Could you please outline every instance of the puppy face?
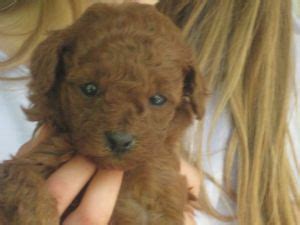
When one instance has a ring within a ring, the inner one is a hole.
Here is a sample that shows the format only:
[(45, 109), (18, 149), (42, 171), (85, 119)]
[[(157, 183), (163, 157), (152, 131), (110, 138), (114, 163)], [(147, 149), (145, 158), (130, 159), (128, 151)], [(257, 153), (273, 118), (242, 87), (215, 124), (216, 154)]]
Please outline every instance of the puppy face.
[(29, 119), (53, 123), (67, 131), (77, 150), (90, 158), (103, 168), (116, 168), (127, 169), (159, 156), (169, 149), (166, 144), (171, 145), (191, 122), (193, 113), (201, 117), (203, 110), (203, 83), (200, 76), (196, 74), (190, 50), (184, 44), (176, 27), (166, 18), (156, 11), (153, 7), (139, 4), (127, 4), (119, 6), (110, 6), (98, 4), (93, 6), (73, 25), (65, 30), (54, 33), (37, 48), (32, 60), (32, 71), (33, 79), (30, 86), (32, 91), (31, 99), (33, 106), (27, 112)]

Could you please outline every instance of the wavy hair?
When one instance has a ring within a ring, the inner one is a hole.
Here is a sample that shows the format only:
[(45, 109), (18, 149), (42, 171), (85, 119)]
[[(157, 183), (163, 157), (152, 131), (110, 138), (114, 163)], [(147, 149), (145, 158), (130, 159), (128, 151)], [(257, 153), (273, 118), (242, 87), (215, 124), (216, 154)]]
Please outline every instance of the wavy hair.
[[(288, 123), (288, 114), (293, 86), (292, 51), (291, 4), (289, 0), (284, 1), (278, 0), (183, 0), (179, 1), (161, 0), (157, 6), (159, 10), (170, 16), (177, 25), (182, 28), (186, 41), (193, 47), (200, 70), (205, 75), (208, 87), (211, 93), (220, 92), (211, 128), (212, 133), (220, 115), (228, 108), (232, 124), (232, 128), (226, 151), (224, 174), (223, 180), (224, 184), (222, 188), (226, 194), (237, 206), (234, 215), (222, 215), (213, 208), (205, 195), (199, 199), (203, 210), (219, 219), (228, 220), (236, 219), (240, 225), (295, 225), (299, 223), (300, 197), (295, 175), (292, 171), (294, 164), (292, 153), (296, 150), (287, 146), (293, 146), (290, 139)], [(201, 151), (198, 150), (198, 162), (201, 166)], [(236, 180), (233, 174), (233, 170), (237, 171)], [(215, 182), (214, 177), (207, 177)], [(203, 194), (206, 188), (202, 187)]]
[[(66, 25), (73, 22), (77, 18), (78, 18), (84, 9), (83, 4), (84, 0), (37, 0), (33, 1), (27, 0), (8, 0), (7, 3), (0, 8), (0, 35), (4, 37), (11, 38), (13, 37), (22, 39), (22, 41), (16, 52), (11, 55), (7, 60), (0, 62), (0, 70), (8, 70), (14, 68), (29, 59), (33, 50), (40, 42), (46, 36), (47, 32), (51, 31), (51, 26), (58, 19), (64, 20)], [(18, 80), (27, 79), (29, 76), (13, 78), (9, 77), (0, 77), (1, 80)], [(71, 15), (66, 15), (66, 5)], [(66, 4), (63, 7), (62, 4)]]

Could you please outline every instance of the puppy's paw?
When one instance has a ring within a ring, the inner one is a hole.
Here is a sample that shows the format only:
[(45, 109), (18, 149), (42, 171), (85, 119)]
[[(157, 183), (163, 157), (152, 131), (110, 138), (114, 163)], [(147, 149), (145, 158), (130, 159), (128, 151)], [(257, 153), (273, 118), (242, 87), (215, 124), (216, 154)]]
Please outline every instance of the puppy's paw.
[(34, 168), (31, 168), (27, 165), (18, 164), (7, 162), (0, 165), (0, 225), (59, 225), (59, 218), (57, 213), (55, 200), (50, 195), (45, 187), (44, 180), (39, 175), (34, 172)]
[(8, 222), (5, 216), (4, 215), (3, 210), (0, 206), (0, 225), (7, 225), (8, 223)]

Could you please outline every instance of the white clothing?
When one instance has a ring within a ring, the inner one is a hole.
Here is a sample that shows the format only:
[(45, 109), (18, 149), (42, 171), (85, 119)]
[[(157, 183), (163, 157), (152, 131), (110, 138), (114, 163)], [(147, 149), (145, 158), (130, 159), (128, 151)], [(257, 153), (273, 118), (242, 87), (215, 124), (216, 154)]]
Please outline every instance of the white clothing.
[[(9, 158), (10, 154), (15, 154), (22, 144), (26, 142), (30, 139), (35, 126), (35, 124), (31, 122), (27, 121), (25, 116), (21, 109), (21, 105), (22, 107), (28, 106), (26, 82), (22, 81), (12, 82), (0, 81), (0, 162), (5, 159)], [(14, 76), (16, 77), (24, 75), (28, 75), (29, 71), (25, 66), (19, 66), (18, 68), (12, 71), (0, 72), (1, 77), (4, 74), (10, 77)], [(0, 60), (5, 60), (5, 55), (0, 52)]]
[[(26, 82), (20, 82), (16, 83), (1, 81), (0, 84), (0, 162), (5, 159), (8, 159), (10, 154), (15, 154), (21, 145), (30, 139), (35, 126), (35, 124), (26, 120), (20, 106), (28, 106), (28, 102), (26, 98), (27, 93)], [(228, 113), (224, 112), (219, 120), (216, 131), (213, 135), (212, 140), (218, 140), (214, 142), (209, 146), (203, 145), (203, 149), (211, 148), (213, 154), (211, 156), (209, 161), (204, 151), (203, 155), (204, 169), (221, 183), (221, 179), (223, 175), (223, 161), (225, 153), (225, 148), (230, 132), (230, 127), (231, 127)], [(298, 102), (298, 106), (293, 105), (291, 108), (290, 122), (290, 126), (297, 153), (300, 159), (300, 95), (299, 95)], [(208, 194), (214, 207), (224, 213), (230, 213), (231, 207), (225, 206), (223, 201), (221, 200), (219, 191), (213, 184), (206, 180)], [(299, 32), (295, 34), (296, 52), (296, 75), (298, 95), (300, 94), (300, 28), (295, 30)], [(215, 101), (216, 95), (209, 100), (206, 116), (204, 120), (204, 137), (207, 137), (209, 128), (215, 105)], [(206, 225), (233, 225), (236, 223), (228, 223), (220, 222), (200, 212), (197, 212), (197, 224)], [(18, 76), (28, 74), (28, 68), (21, 66), (14, 70), (7, 72), (7, 75)], [(0, 59), (4, 60), (5, 56), (4, 54), (0, 52)]]

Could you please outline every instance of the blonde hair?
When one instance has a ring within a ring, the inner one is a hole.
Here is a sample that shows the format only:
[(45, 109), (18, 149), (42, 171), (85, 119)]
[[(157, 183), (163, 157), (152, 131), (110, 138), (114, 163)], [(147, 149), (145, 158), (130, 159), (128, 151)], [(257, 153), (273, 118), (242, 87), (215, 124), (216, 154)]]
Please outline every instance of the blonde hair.
[[(18, 1), (10, 1), (16, 4), (7, 4), (11, 6), (4, 11), (1, 11), (0, 18), (0, 35), (8, 38), (17, 37), (22, 39), (22, 42), (15, 53), (9, 57), (6, 61), (0, 62), (0, 70), (5, 70), (12, 69), (30, 58), (30, 56), (33, 50), (47, 34), (51, 30), (53, 26), (58, 29), (72, 23), (77, 18), (78, 18), (84, 9), (84, 0), (37, 0), (33, 1), (27, 0), (20, 0)], [(16, 79), (17, 80), (27, 78), (27, 77), (10, 78), (6, 77), (7, 78), (2, 77), (2, 79), (12, 80)], [(56, 21), (63, 21), (60, 26), (56, 26)], [(70, 13), (66, 12), (68, 9)]]
[[(222, 215), (212, 207), (202, 185), (200, 200), (202, 210), (215, 217), (224, 220), (236, 219), (240, 225), (297, 225), (296, 211), (300, 206), (299, 191), (291, 167), (290, 158), (288, 154), (287, 143), (289, 136), (287, 120), (293, 75), (291, 59), (291, 26), (290, 1), (274, 0), (182, 0), (178, 1), (168, 0), (161, 0), (158, 5), (158, 9), (170, 16), (182, 29), (187, 42), (194, 48), (197, 61), (200, 69), (206, 77), (208, 89), (213, 93), (218, 90), (220, 94), (211, 129), (213, 130), (221, 113), (228, 107), (232, 121), (232, 129), (226, 152), (226, 157), (224, 171), (224, 187), (220, 187), (229, 198), (236, 203), (236, 214), (231, 216)], [(73, 16), (70, 22), (79, 16), (84, 9), (83, 4), (84, 0), (36, 0), (36, 22), (33, 31), (28, 34), (18, 51), (7, 61), (0, 63), (0, 69), (13, 67), (29, 57), (33, 48), (38, 44), (47, 30), (52, 17), (51, 6), (60, 11), (56, 5), (63, 1), (68, 2)], [(232, 172), (234, 164), (234, 157), (237, 157), (237, 183), (234, 187)], [(19, 0), (20, 5), (7, 10), (7, 14), (13, 13), (31, 1)], [(201, 151), (198, 151), (198, 162), (201, 167)], [(214, 177), (209, 178), (214, 181)]]
[[(192, 0), (186, 0), (178, 1), (177, 6), (172, 0), (164, 0), (157, 6), (161, 11), (169, 15), (182, 29), (187, 42), (195, 49), (196, 58), (200, 69), (206, 77), (208, 89), (213, 93), (218, 90), (219, 96), (211, 129), (213, 130), (220, 115), (228, 106), (232, 123), (232, 128), (226, 151), (226, 155), (224, 171), (224, 190), (231, 200), (236, 203), (236, 212), (234, 216), (240, 225), (295, 225), (299, 223), (299, 216), (296, 211), (300, 210), (299, 188), (291, 167), (291, 159), (287, 145), (289, 140), (288, 115), (291, 96), (293, 76), (291, 57), (292, 56), (291, 5), (290, 1), (272, 0), (204, 0), (200, 1)], [(214, 210), (204, 194), (201, 200), (203, 210), (212, 215), (224, 220), (231, 220), (230, 216), (224, 216)], [(237, 183), (233, 184), (234, 178), (232, 174), (235, 157), (237, 157)], [(199, 163), (201, 164), (201, 151), (199, 151)], [(202, 186), (203, 194), (206, 190)]]

